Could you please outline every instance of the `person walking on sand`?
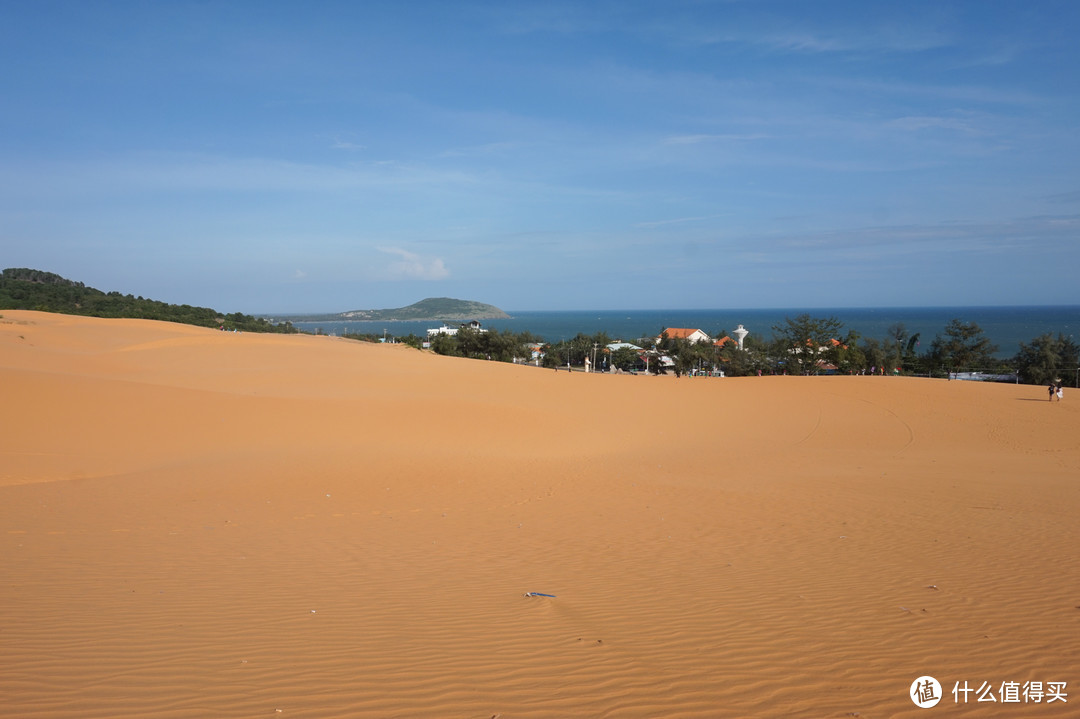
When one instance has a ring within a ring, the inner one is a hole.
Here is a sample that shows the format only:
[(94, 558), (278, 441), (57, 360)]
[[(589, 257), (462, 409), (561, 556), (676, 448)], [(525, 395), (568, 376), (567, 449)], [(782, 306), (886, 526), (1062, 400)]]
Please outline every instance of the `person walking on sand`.
[(1063, 398), (1063, 386), (1060, 379), (1057, 382), (1056, 391), (1055, 393), (1058, 401), (1060, 402)]
[(1054, 383), (1051, 383), (1048, 387), (1048, 401), (1053, 401), (1056, 393), (1056, 387)]

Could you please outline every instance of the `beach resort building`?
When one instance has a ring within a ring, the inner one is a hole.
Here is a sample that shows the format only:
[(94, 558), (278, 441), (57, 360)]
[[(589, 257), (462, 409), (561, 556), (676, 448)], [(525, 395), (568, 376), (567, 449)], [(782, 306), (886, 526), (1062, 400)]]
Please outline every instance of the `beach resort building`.
[(545, 345), (542, 343), (527, 343), (527, 347), (530, 353), (530, 361), (535, 362), (539, 367), (539, 364), (543, 359), (546, 354), (543, 349)]
[(476, 320), (469, 321), (471, 322), (461, 324), (459, 327), (450, 327), (444, 323), (438, 328), (429, 328), (426, 332), (429, 339), (439, 335), (455, 336), (461, 329), (469, 329), (480, 332), (487, 332), (482, 326), (480, 322)]
[(691, 328), (665, 328), (657, 339), (657, 343), (661, 341), (665, 335), (671, 339), (685, 339), (692, 343), (707, 342), (712, 341), (708, 334), (699, 329)]

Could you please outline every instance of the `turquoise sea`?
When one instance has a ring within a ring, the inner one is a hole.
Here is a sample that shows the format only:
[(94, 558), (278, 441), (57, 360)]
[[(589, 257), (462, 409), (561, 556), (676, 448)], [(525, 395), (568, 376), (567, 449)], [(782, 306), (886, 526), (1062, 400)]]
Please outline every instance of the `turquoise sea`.
[[(666, 327), (698, 328), (714, 336), (726, 330), (729, 334), (740, 324), (759, 337), (771, 337), (773, 326), (804, 313), (817, 317), (834, 317), (843, 322), (845, 330), (855, 330), (863, 337), (885, 339), (889, 326), (902, 322), (910, 335), (920, 333), (920, 351), (925, 351), (936, 335), (942, 334), (946, 325), (954, 318), (967, 322), (976, 322), (999, 349), (996, 356), (1006, 358), (1016, 354), (1020, 344), (1047, 332), (1064, 335), (1080, 342), (1080, 305), (1061, 306), (860, 308), (662, 310), (544, 311), (508, 311), (510, 319), (482, 321), (483, 327), (518, 332), (529, 331), (552, 343), (571, 338), (579, 333), (592, 334), (603, 331), (613, 338), (630, 341), (642, 336), (656, 336)], [(296, 326), (306, 331), (319, 329), (329, 334), (351, 333), (424, 336), (428, 328), (440, 326), (438, 322), (296, 322)]]

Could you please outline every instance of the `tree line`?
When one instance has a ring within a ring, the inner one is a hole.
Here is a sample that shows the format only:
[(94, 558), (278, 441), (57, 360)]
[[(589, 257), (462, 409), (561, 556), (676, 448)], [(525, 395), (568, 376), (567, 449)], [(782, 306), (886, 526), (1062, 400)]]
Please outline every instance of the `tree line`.
[[(727, 377), (760, 374), (892, 374), (945, 377), (955, 373), (976, 371), (992, 375), (1007, 375), (1024, 384), (1046, 384), (1065, 379), (1080, 367), (1080, 346), (1064, 334), (1043, 334), (1020, 346), (1020, 352), (1008, 359), (996, 358), (997, 349), (976, 323), (953, 318), (921, 353), (921, 335), (910, 333), (902, 322), (890, 326), (885, 337), (862, 337), (834, 317), (813, 317), (805, 313), (773, 326), (771, 338), (749, 335), (741, 348), (723, 331), (716, 342), (695, 343), (663, 334), (631, 340), (635, 347), (607, 348), (615, 339), (603, 332), (550, 343), (529, 332), (459, 330), (456, 335), (438, 335), (431, 340), (430, 348), (439, 354), (509, 362), (534, 362), (535, 350), (540, 352), (540, 366), (584, 368), (587, 359), (595, 371), (646, 371), (682, 375), (722, 371)], [(410, 344), (418, 345), (421, 340), (414, 337)]]
[(157, 320), (239, 331), (293, 333), (299, 332), (290, 322), (276, 323), (241, 313), (222, 313), (210, 308), (171, 304), (117, 292), (104, 292), (53, 273), (25, 268), (9, 268), (0, 273), (0, 309), (19, 309), (108, 318), (128, 318)]
[(755, 347), (751, 355), (766, 355), (774, 368), (781, 367), (792, 374), (819, 374), (826, 371), (848, 374), (875, 370), (879, 373), (945, 377), (959, 372), (981, 372), (986, 374), (1011, 375), (1019, 382), (1030, 384), (1047, 384), (1064, 379), (1067, 373), (1075, 373), (1080, 364), (1080, 348), (1071, 338), (1061, 334), (1046, 333), (1020, 345), (1019, 353), (1005, 360), (995, 356), (999, 348), (989, 340), (977, 323), (953, 319), (930, 342), (926, 352), (917, 352), (921, 342), (920, 334), (910, 334), (902, 322), (889, 327), (884, 338), (862, 337), (855, 331), (844, 332), (842, 323), (834, 317), (816, 318), (804, 314), (773, 327), (773, 340), (764, 347)]

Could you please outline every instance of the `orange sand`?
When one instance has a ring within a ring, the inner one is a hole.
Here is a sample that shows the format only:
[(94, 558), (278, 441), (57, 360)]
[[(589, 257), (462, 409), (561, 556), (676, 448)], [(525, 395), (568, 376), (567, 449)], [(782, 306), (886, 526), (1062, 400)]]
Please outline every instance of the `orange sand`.
[[(1049, 403), (1044, 388), (881, 377), (652, 378), (577, 374), (433, 356), (413, 350), (323, 337), (236, 334), (163, 323), (4, 311), (0, 324), (0, 714), (5, 717), (709, 717), (1080, 716), (1080, 395)], [(1067, 681), (1068, 704), (955, 704), (951, 689), (957, 683)], [(938, 677), (947, 696), (936, 709), (918, 709), (907, 696), (910, 683), (924, 673)]]

